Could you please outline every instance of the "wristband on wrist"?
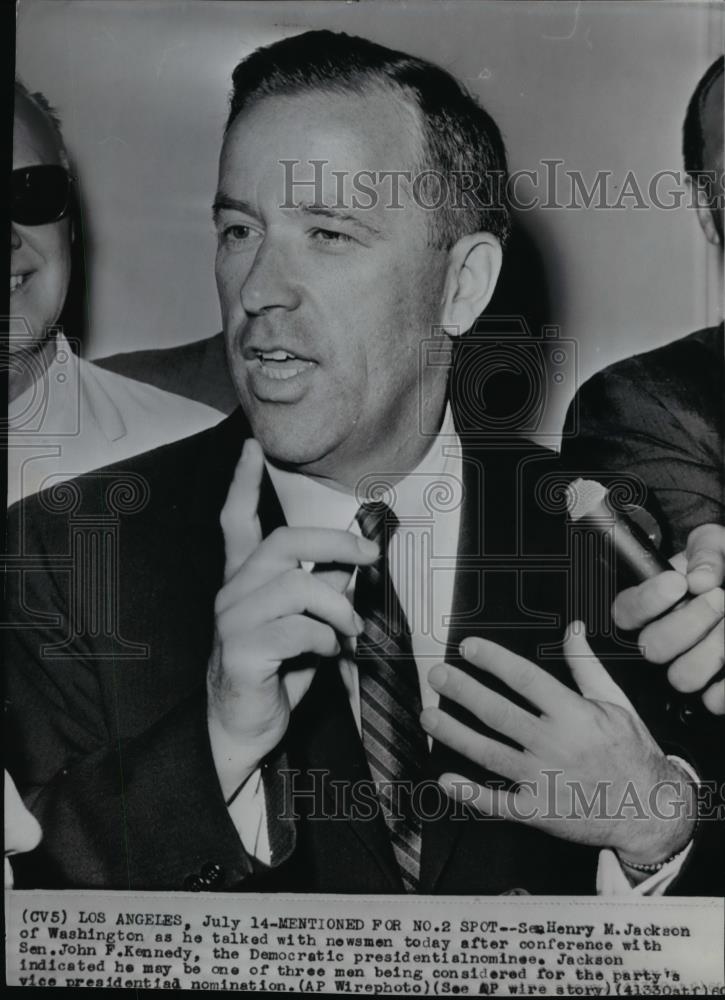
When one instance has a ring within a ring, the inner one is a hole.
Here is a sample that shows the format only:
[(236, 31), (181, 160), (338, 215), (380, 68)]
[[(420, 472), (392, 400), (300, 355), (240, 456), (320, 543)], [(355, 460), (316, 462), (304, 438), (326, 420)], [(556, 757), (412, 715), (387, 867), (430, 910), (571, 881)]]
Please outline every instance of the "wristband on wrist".
[(671, 862), (673, 862), (686, 852), (692, 842), (699, 826), (699, 815), (696, 819), (692, 834), (685, 846), (662, 861), (657, 863), (647, 864), (628, 861), (618, 855), (621, 864), (628, 868), (644, 873), (652, 874), (656, 873)]
[(631, 862), (620, 857), (620, 862), (626, 867), (639, 872), (653, 874), (659, 871), (668, 864), (682, 855), (689, 845), (689, 843), (683, 848), (662, 861), (657, 863), (648, 864)]
[[(694, 839), (700, 825), (700, 799), (695, 792), (695, 821), (691, 836), (685, 846), (662, 861), (657, 863), (647, 864), (628, 861), (618, 855), (621, 864), (630, 869), (647, 874), (654, 874), (684, 854)], [(685, 773), (688, 779), (695, 787), (699, 787), (699, 778), (692, 768), (685, 763), (681, 758), (668, 755), (668, 760), (675, 762)]]

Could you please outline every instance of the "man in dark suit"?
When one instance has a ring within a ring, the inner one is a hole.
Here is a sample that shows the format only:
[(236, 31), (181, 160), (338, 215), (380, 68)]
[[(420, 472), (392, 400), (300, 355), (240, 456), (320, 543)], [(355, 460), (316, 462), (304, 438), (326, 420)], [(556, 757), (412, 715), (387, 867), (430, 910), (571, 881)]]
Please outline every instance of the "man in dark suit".
[[(257, 51), (237, 66), (214, 207), (218, 236), (216, 272), (230, 366), (242, 408), (210, 432), (89, 476), (20, 508), (9, 536), (19, 570), (10, 577), (9, 683), (11, 768), (44, 828), (43, 844), (18, 871), (18, 884), (135, 888), (474, 893), (712, 892), (714, 823), (695, 833), (691, 769), (706, 776), (713, 744), (668, 707), (661, 680), (634, 669), (631, 650), (605, 634), (600, 647), (619, 654), (608, 674), (575, 627), (561, 640), (581, 591), (592, 598), (561, 513), (562, 471), (542, 448), (457, 434), (447, 401), (450, 345), (486, 307), (498, 275), (509, 216), (497, 182), (505, 172), (505, 151), (496, 125), (447, 73), (415, 58), (345, 35), (311, 31)], [(449, 195), (436, 202), (431, 176)]]
[[(657, 663), (672, 661), (669, 678), (678, 690), (688, 692), (705, 689), (704, 702), (713, 713), (725, 714), (725, 680), (710, 681), (722, 668), (724, 645), (722, 584), (725, 570), (725, 409), (725, 347), (722, 323), (691, 334), (655, 350), (614, 363), (587, 381), (571, 403), (565, 423), (561, 454), (568, 465), (596, 478), (598, 473), (625, 472), (638, 476), (643, 486), (643, 499), (662, 529), (662, 549), (681, 573), (660, 575), (620, 601), (617, 611), (620, 626), (638, 630), (658, 616), (664, 616), (641, 634), (646, 656)], [(699, 221), (707, 240), (715, 247), (722, 272), (723, 234), (723, 56), (719, 57), (701, 78), (689, 102), (683, 129), (683, 157)], [(664, 614), (688, 592), (693, 599), (686, 616)], [(683, 574), (689, 585), (682, 589)]]

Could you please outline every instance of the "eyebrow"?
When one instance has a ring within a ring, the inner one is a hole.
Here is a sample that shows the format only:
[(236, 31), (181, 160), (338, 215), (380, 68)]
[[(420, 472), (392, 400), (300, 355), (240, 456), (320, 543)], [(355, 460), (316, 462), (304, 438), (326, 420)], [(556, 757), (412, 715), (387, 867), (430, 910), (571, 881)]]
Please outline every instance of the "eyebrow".
[(322, 205), (310, 204), (297, 204), (294, 207), (306, 215), (330, 219), (341, 222), (346, 222), (352, 225), (360, 228), (375, 236), (380, 237), (384, 235), (380, 229), (370, 223), (364, 221), (358, 216), (345, 211), (341, 209), (331, 208)]
[[(385, 234), (379, 228), (355, 215), (342, 209), (332, 208), (322, 205), (297, 203), (288, 207), (309, 216), (330, 219), (340, 222), (346, 222), (379, 238), (384, 238)], [(217, 219), (220, 212), (225, 209), (241, 212), (257, 219), (257, 215), (251, 206), (247, 201), (233, 198), (222, 193), (218, 193), (212, 205), (213, 219)]]
[(256, 218), (256, 214), (249, 203), (243, 200), (235, 199), (222, 193), (217, 193), (212, 206), (212, 214), (215, 221), (222, 210), (227, 209), (238, 211)]

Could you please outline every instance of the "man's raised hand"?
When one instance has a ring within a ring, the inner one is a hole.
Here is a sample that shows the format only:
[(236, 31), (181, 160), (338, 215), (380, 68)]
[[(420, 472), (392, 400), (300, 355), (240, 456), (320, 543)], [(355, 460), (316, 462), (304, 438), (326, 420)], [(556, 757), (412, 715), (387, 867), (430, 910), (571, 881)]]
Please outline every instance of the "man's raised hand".
[[(349, 600), (330, 583), (348, 579), (355, 566), (372, 564), (379, 554), (377, 545), (344, 530), (280, 527), (263, 540), (257, 511), (264, 466), (262, 450), (254, 439), (246, 440), (221, 515), (226, 554), (224, 582), (215, 600), (215, 640), (207, 674), (209, 732), (216, 768), (225, 797), (229, 797), (280, 741), (288, 726), (290, 714), (306, 692), (314, 676), (315, 664), (302, 661), (287, 671), (282, 666), (305, 654), (334, 658), (340, 651), (339, 636), (357, 636), (363, 627)], [(336, 574), (325, 579), (300, 567), (303, 562), (330, 564), (348, 568), (347, 576)]]
[(426, 731), (473, 762), (516, 783), (511, 791), (484, 786), (452, 773), (441, 776), (440, 783), (451, 797), (460, 799), (484, 813), (530, 825), (566, 840), (617, 850), (624, 863), (659, 864), (685, 847), (694, 829), (693, 789), (685, 772), (662, 753), (629, 702), (588, 646), (581, 623), (574, 623), (563, 648), (579, 693), (571, 690), (535, 664), (488, 640), (467, 638), (460, 649), (466, 660), (502, 681), (532, 706), (531, 712), (485, 686), (456, 667), (441, 664), (428, 675), (434, 689), (460, 705), (517, 746), (483, 735), (439, 709), (425, 709), (420, 718)]

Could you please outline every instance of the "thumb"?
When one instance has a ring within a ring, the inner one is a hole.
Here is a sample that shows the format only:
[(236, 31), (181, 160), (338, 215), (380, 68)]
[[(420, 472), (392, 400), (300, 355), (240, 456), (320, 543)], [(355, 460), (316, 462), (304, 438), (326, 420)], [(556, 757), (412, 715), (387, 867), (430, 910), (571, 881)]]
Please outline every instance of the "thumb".
[(636, 715), (636, 710), (622, 690), (614, 681), (592, 650), (586, 638), (585, 624), (579, 620), (570, 623), (563, 645), (564, 654), (573, 678), (582, 695), (588, 699), (606, 702), (618, 705)]
[(704, 524), (694, 529), (689, 535), (686, 548), (688, 586), (691, 593), (700, 594), (722, 585), (725, 574), (725, 527), (717, 524)]
[(259, 498), (264, 466), (263, 452), (259, 444), (252, 437), (245, 441), (220, 517), (220, 521), (224, 537), (226, 559), (225, 568), (225, 582), (230, 579), (255, 550), (261, 541), (261, 529), (258, 513)]

